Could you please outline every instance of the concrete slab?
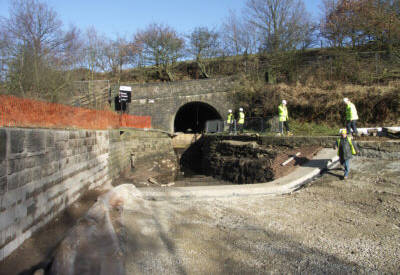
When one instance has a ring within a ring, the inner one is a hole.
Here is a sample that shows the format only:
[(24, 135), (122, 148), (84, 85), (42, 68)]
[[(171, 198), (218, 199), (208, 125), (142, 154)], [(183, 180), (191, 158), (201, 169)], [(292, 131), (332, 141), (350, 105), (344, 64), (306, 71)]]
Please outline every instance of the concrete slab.
[(322, 170), (333, 167), (338, 164), (338, 159), (336, 151), (332, 149), (322, 149), (313, 159), (299, 167), (294, 171), (288, 175), (270, 182), (265, 183), (242, 185), (199, 186), (193, 187), (169, 187), (155, 188), (147, 187), (139, 189), (143, 198), (154, 200), (185, 199), (192, 198), (208, 198), (225, 197), (248, 196), (274, 195), (291, 193), (310, 181), (321, 173)]

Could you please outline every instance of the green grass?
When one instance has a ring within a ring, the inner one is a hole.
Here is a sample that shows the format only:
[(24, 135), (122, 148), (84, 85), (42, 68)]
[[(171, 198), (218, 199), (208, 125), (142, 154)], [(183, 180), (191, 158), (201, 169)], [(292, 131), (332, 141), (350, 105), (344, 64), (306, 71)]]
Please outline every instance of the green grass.
[(310, 136), (327, 136), (338, 135), (340, 127), (336, 126), (333, 126), (321, 123), (321, 124), (306, 122), (292, 121), (291, 120), (289, 125), (293, 134), (295, 135)]
[[(296, 136), (337, 136), (339, 133), (339, 129), (344, 127), (342, 127), (329, 125), (324, 123), (320, 124), (316, 123), (303, 122), (292, 120), (289, 123), (292, 134)], [(278, 132), (273, 132), (268, 130), (264, 132), (261, 132), (253, 130), (245, 129), (244, 132), (246, 134), (258, 134), (262, 136), (277, 136)], [(218, 133), (218, 135), (230, 135), (227, 131), (222, 133)]]

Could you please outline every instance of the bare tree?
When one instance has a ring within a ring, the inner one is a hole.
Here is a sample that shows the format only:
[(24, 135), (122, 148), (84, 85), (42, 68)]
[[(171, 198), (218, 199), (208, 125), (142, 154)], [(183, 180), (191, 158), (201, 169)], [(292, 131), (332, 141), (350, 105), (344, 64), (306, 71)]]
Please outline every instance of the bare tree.
[(219, 35), (215, 30), (210, 30), (206, 27), (196, 27), (188, 37), (189, 41), (189, 45), (188, 50), (191, 56), (195, 57), (197, 63), (204, 78), (208, 78), (209, 77), (205, 67), (204, 62), (203, 62), (205, 58), (211, 58), (217, 56), (219, 49)]
[(399, 2), (391, 0), (324, 0), (323, 5), (323, 18), (321, 24), (321, 33), (333, 46), (342, 47), (351, 45), (353, 47), (373, 42), (379, 48), (385, 47), (389, 49), (400, 40), (400, 29)]
[(229, 55), (254, 54), (257, 50), (257, 42), (258, 40), (254, 25), (245, 20), (245, 19), (238, 16), (235, 12), (231, 10), (228, 17), (224, 21), (222, 25), (222, 31), (221, 29), (223, 44), (224, 42), (224, 51)]
[(106, 62), (103, 54), (105, 43), (106, 38), (98, 33), (96, 29), (92, 26), (86, 30), (86, 34), (85, 35), (81, 61), (82, 63), (82, 67), (86, 67), (88, 70), (88, 79), (93, 80), (96, 72), (98, 72), (104, 68)]
[(133, 42), (130, 42), (126, 39), (122, 37), (118, 37), (114, 40), (106, 40), (104, 45), (103, 52), (105, 64), (102, 64), (103, 70), (110, 70), (113, 75), (117, 75), (119, 80), (124, 66), (134, 63), (135, 58), (139, 50)]
[(197, 61), (205, 58), (211, 58), (216, 56), (218, 52), (219, 48), (219, 35), (217, 31), (211, 30), (206, 27), (196, 27), (189, 36), (189, 45), (188, 49), (191, 55), (195, 57)]
[(174, 29), (167, 25), (157, 24), (153, 23), (143, 30), (138, 32), (135, 37), (135, 44), (140, 46), (142, 49), (142, 53), (148, 64), (155, 65), (159, 70), (160, 78), (162, 78), (165, 73), (168, 80), (173, 81), (174, 79), (172, 72), (170, 70), (170, 66), (183, 56), (184, 43), (184, 39), (180, 37)]
[(356, 42), (355, 35), (354, 36), (355, 31), (353, 30), (353, 35), (350, 34), (350, 30), (354, 28), (354, 24), (351, 21), (352, 16), (348, 14), (353, 11), (350, 7), (351, 3), (349, 1), (349, 5), (343, 5), (344, 2), (340, 0), (323, 0), (322, 4), (323, 14), (324, 14), (320, 25), (320, 30), (321, 36), (327, 39), (331, 46), (336, 47), (341, 47), (345, 46), (348, 42), (348, 37), (351, 36), (353, 37), (353, 46)]
[(9, 57), (9, 48), (8, 44), (10, 40), (6, 31), (2, 28), (1, 27), (4, 25), (0, 23), (0, 77), (0, 83), (4, 83), (6, 79), (7, 71), (7, 65)]
[(305, 6), (302, 0), (248, 0), (246, 4), (246, 15), (248, 22), (252, 24), (257, 30), (263, 43), (263, 48), (268, 52), (276, 53), (277, 52), (295, 49), (303, 46), (310, 38), (311, 33), (310, 29), (313, 25), (310, 19), (311, 17), (305, 8)]
[(72, 49), (78, 34), (77, 30), (74, 28), (67, 32), (62, 31), (62, 23), (58, 18), (56, 12), (46, 4), (37, 0), (13, 0), (11, 3), (9, 18), (2, 20), (2, 27), (8, 38), (7, 44), (9, 57), (7, 67), (11, 87), (16, 90), (19, 90), (21, 94), (32, 93), (39, 97), (54, 98), (54, 91), (65, 85), (65, 74), (61, 72), (62, 66), (70, 66), (67, 51)]

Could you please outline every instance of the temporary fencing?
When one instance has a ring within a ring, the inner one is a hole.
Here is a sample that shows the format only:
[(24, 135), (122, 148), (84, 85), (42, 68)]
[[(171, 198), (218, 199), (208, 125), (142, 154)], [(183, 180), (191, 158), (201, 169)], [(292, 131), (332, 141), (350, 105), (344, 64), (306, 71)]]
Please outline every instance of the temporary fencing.
[[(258, 133), (263, 134), (270, 133), (274, 133), (279, 131), (279, 118), (276, 116), (270, 116), (268, 117), (246, 117), (245, 122), (243, 126), (243, 131), (250, 133)], [(213, 133), (228, 132), (232, 131), (236, 133), (238, 131), (239, 127), (236, 120), (233, 121), (232, 129), (229, 129), (229, 124), (228, 126), (226, 119), (225, 121), (219, 120), (210, 120), (206, 122), (205, 132), (209, 133)]]
[(251, 132), (262, 133), (274, 132), (278, 132), (279, 124), (278, 126), (279, 121), (278, 117), (274, 117), (270, 116), (271, 117), (249, 117), (245, 119), (244, 130)]
[(133, 128), (151, 128), (151, 116), (134, 116), (126, 114), (120, 114), (106, 110), (96, 110), (69, 106), (61, 104), (34, 100), (5, 95), (0, 95), (0, 127), (34, 127), (57, 128), (101, 129), (113, 129), (122, 127)]

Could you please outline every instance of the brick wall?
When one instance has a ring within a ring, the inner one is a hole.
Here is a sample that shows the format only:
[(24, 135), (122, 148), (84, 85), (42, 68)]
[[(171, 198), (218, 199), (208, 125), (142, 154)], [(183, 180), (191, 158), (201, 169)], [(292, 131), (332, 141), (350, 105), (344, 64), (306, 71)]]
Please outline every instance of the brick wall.
[(129, 166), (131, 153), (135, 155), (137, 162), (153, 161), (158, 158), (173, 158), (174, 154), (170, 138), (165, 134), (159, 132), (135, 130), (120, 131), (116, 130), (103, 131), (85, 130), (60, 130), (38, 129), (0, 128), (0, 260), (6, 257), (36, 230), (47, 223), (61, 211), (81, 197), (86, 191), (107, 183), (118, 177), (121, 171)]

